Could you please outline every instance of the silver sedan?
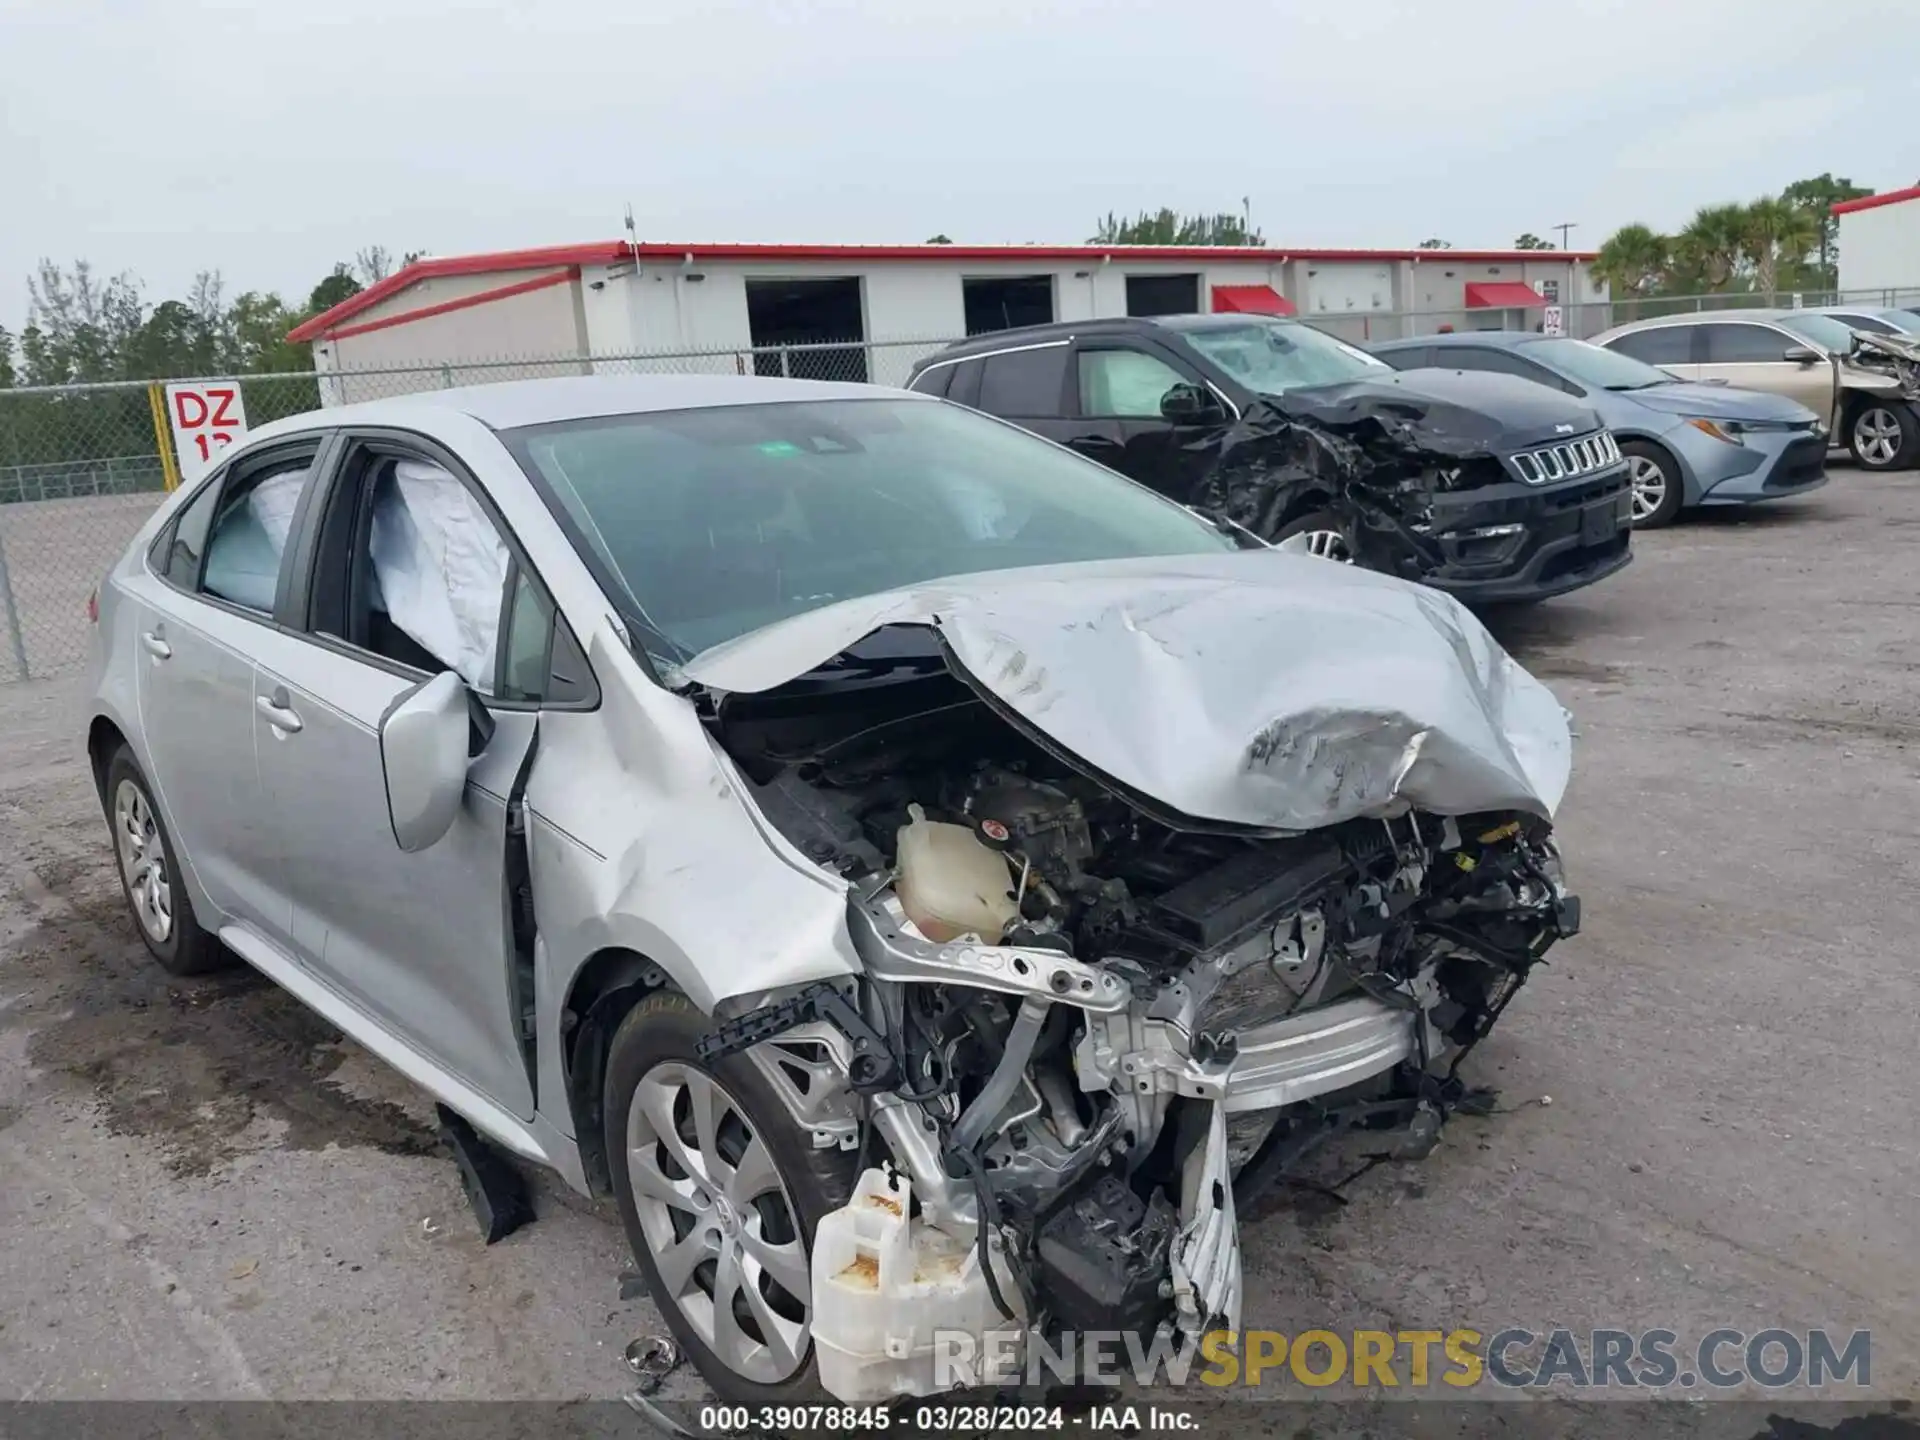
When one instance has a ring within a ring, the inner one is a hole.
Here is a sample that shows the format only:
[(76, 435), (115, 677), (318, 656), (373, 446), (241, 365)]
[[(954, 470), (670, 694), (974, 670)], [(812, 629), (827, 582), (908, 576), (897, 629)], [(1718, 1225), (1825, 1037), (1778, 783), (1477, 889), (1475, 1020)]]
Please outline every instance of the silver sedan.
[[(1263, 546), (1042, 439), (946, 402), (868, 387), (732, 378), (568, 379), (449, 391), (316, 412), (262, 428), (159, 510), (99, 587), (88, 746), (136, 925), (157, 961), (180, 976), (243, 959), (415, 1081), (495, 1145), (617, 1202), (636, 1259), (679, 1342), (726, 1401), (864, 1400), (947, 1389), (927, 1327), (1018, 1342), (1030, 1320), (1147, 1332), (1237, 1326), (1242, 1287), (1234, 1203), (1343, 1125), (1402, 1126), (1401, 1153), (1422, 1154), (1464, 1092), (1448, 1065), (1482, 1036), (1546, 949), (1578, 925), (1550, 831), (1572, 762), (1565, 713), (1456, 603), (1411, 584)], [(1235, 1179), (1228, 1119), (1267, 1127)]]

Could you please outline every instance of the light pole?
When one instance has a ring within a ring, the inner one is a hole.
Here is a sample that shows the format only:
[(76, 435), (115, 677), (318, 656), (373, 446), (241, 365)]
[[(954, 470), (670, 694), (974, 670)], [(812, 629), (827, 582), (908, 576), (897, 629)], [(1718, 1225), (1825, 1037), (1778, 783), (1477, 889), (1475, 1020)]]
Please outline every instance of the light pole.
[(1578, 222), (1568, 222), (1552, 227), (1558, 230), (1561, 235), (1561, 251), (1569, 249), (1569, 232), (1574, 228), (1578, 228)]

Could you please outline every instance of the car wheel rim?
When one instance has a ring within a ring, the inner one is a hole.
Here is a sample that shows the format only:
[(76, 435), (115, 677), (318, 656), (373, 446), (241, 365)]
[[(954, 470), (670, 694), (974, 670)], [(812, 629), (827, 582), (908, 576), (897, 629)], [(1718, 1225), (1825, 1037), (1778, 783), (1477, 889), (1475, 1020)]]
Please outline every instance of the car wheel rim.
[(634, 1091), (626, 1120), (627, 1167), (637, 1215), (666, 1297), (720, 1361), (739, 1376), (764, 1384), (780, 1383), (799, 1369), (807, 1357), (811, 1315), (809, 1269), (798, 1210), (762, 1136), (732, 1094), (709, 1074), (681, 1062), (660, 1062), (647, 1071)]
[(1667, 495), (1668, 483), (1663, 469), (1655, 461), (1643, 456), (1632, 456), (1629, 465), (1631, 492), (1632, 519), (1637, 523), (1650, 518), (1662, 505)]
[(137, 919), (147, 935), (156, 943), (165, 944), (173, 931), (171, 882), (164, 849), (150, 803), (139, 785), (128, 778), (117, 785), (114, 802), (115, 832), (123, 879)]
[(1276, 548), (1332, 560), (1338, 563), (1352, 563), (1352, 555), (1344, 535), (1336, 530), (1306, 530), (1279, 541)]
[(1854, 430), (1855, 447), (1861, 459), (1869, 463), (1881, 465), (1891, 464), (1897, 455), (1902, 438), (1900, 421), (1892, 412), (1882, 407), (1864, 411), (1856, 420)]

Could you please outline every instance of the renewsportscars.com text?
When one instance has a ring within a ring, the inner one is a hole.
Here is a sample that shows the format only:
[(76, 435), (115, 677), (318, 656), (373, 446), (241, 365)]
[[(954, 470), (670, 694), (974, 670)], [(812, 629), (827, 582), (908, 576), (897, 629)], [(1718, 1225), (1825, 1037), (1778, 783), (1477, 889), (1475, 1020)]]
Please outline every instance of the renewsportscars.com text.
[(1715, 1329), (1690, 1342), (1668, 1329), (1530, 1330), (1516, 1327), (1497, 1330), (1308, 1330), (1292, 1335), (1276, 1331), (1210, 1332), (1198, 1347), (1178, 1348), (1165, 1334), (1146, 1341), (1131, 1332), (1071, 1331), (1050, 1342), (1030, 1336), (1023, 1348), (1015, 1337), (935, 1332), (935, 1382), (943, 1388), (984, 1384), (1116, 1384), (1129, 1380), (1145, 1385), (1360, 1387), (1464, 1390), (1491, 1384), (1507, 1388), (1730, 1389), (1742, 1386), (1864, 1389), (1871, 1384), (1871, 1332)]

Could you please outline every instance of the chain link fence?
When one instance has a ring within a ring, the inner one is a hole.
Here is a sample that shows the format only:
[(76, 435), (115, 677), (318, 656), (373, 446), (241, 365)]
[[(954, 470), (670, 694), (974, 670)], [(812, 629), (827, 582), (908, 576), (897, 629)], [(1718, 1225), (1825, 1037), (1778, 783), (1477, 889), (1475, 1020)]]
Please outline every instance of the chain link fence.
[[(89, 641), (87, 597), (163, 496), (171, 463), (163, 461), (164, 381), (128, 381), (63, 387), (0, 389), (0, 683), (59, 674), (84, 663)], [(221, 377), (239, 385), (249, 426), (319, 408), (426, 391), (502, 381), (589, 374), (755, 375), (903, 386), (915, 365), (960, 337), (830, 341), (757, 348), (478, 358), (387, 367)], [(1449, 330), (1547, 328), (1547, 312), (1535, 308), (1471, 312), (1311, 311), (1299, 318), (1358, 345)], [(1793, 304), (1796, 296), (1749, 294), (1655, 298), (1557, 307), (1561, 333), (1587, 339), (1626, 321), (1680, 312)], [(1920, 290), (1863, 294), (1800, 294), (1799, 304), (1920, 305)]]

